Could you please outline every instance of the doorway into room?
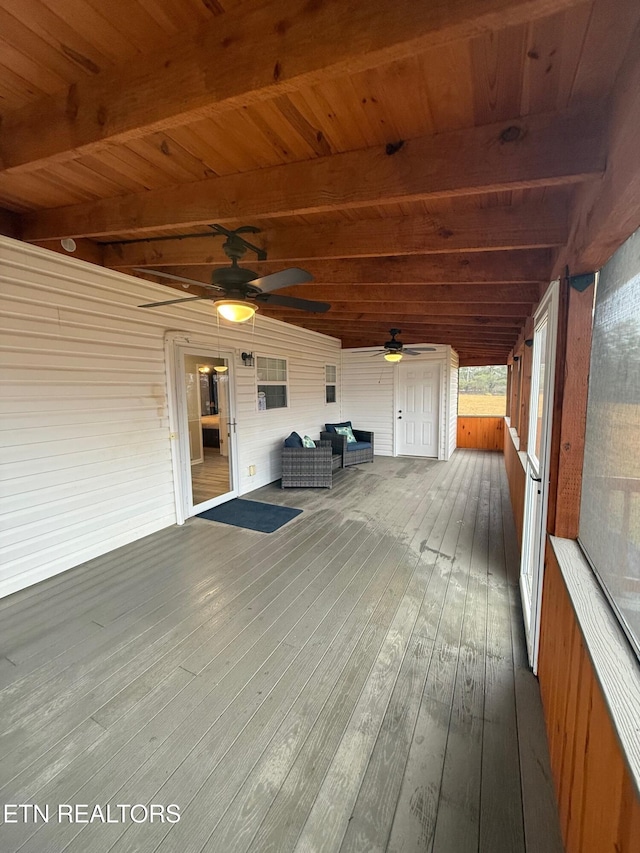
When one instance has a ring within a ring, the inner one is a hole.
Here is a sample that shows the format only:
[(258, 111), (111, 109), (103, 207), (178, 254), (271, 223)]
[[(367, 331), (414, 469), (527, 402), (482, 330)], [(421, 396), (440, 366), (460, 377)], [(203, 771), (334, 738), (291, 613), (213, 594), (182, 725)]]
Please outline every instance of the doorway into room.
[(533, 673), (537, 673), (542, 588), (548, 500), (549, 472), (549, 450), (551, 438), (557, 319), (558, 283), (553, 281), (535, 314), (534, 325), (528, 437), (526, 459), (526, 473), (520, 582), (524, 621), (529, 660)]
[(179, 522), (237, 496), (238, 492), (237, 475), (236, 426), (233, 387), (233, 354), (194, 346), (182, 345), (176, 341), (174, 354), (175, 404), (174, 418), (177, 429), (173, 434), (176, 439), (174, 465), (178, 470), (178, 489), (177, 506)]

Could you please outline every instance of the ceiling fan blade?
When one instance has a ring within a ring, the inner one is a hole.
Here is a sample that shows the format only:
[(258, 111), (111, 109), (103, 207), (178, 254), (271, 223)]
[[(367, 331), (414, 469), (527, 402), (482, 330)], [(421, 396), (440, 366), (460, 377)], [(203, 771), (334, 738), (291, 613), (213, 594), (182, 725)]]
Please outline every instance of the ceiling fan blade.
[(157, 307), (167, 305), (186, 302), (200, 300), (209, 300), (213, 297), (209, 296), (195, 296), (191, 297), (186, 297), (172, 300), (149, 303), (143, 304), (137, 307), (144, 308)]
[(267, 293), (261, 293), (251, 297), (256, 301), (269, 305), (285, 307), (316, 313), (324, 313), (330, 309), (331, 305), (326, 303), (287, 296)]
[(405, 354), (413, 355), (417, 355), (426, 352), (435, 352), (437, 348), (433, 347), (424, 347), (410, 348), (404, 347), (402, 351)]
[(370, 355), (369, 357), (377, 357), (377, 356), (385, 354), (386, 350), (378, 350)]
[(135, 271), (168, 279), (174, 281), (207, 288), (213, 288), (217, 290), (221, 290), (216, 286), (203, 282), (156, 270), (147, 268), (133, 268)]
[(293, 267), (295, 268), (288, 268), (266, 276), (252, 280), (249, 284), (253, 287), (259, 288), (264, 293), (268, 293), (274, 290), (294, 285), (307, 283), (313, 280), (313, 276), (305, 270)]

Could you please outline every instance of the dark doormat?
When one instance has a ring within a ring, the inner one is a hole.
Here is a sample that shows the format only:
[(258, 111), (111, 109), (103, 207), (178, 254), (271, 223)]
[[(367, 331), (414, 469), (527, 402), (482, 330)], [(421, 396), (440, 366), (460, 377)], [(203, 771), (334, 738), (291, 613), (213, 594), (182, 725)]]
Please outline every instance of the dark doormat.
[(198, 514), (197, 517), (220, 522), (239, 527), (266, 533), (274, 532), (303, 511), (300, 509), (254, 501), (239, 499), (234, 499), (223, 504)]

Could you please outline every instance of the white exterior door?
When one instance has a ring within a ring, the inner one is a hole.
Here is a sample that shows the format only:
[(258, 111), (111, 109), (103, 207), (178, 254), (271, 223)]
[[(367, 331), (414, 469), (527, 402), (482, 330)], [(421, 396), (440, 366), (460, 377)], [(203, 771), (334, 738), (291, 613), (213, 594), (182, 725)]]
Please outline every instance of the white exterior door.
[(523, 542), (521, 559), (520, 584), (529, 660), (532, 670), (536, 674), (538, 652), (548, 497), (549, 451), (551, 434), (556, 340), (558, 284), (553, 282), (535, 314), (532, 361), (532, 367), (523, 528)]
[(404, 360), (398, 366), (398, 389), (396, 413), (396, 433), (397, 437), (396, 450), (399, 455), (438, 457), (439, 429), (440, 365), (432, 362)]
[[(188, 518), (238, 496), (237, 454), (233, 391), (233, 353), (222, 352), (169, 337), (167, 342), (172, 384), (170, 390), (170, 420), (173, 442), (173, 462), (176, 486), (176, 511), (179, 524)], [(225, 368), (223, 372), (216, 372), (216, 366)]]

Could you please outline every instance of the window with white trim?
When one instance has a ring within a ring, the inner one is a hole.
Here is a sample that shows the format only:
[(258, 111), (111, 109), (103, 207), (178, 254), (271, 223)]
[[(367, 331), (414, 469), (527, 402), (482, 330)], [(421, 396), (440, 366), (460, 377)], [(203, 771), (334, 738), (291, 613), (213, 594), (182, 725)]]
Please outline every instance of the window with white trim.
[(327, 364), (325, 367), (325, 402), (328, 404), (337, 402), (337, 366)]
[(273, 357), (257, 356), (256, 361), (257, 391), (258, 410), (266, 410), (280, 408), (286, 408), (288, 404), (288, 373), (287, 360)]

